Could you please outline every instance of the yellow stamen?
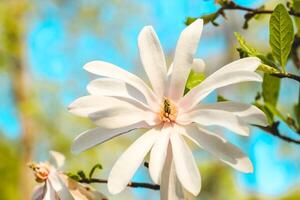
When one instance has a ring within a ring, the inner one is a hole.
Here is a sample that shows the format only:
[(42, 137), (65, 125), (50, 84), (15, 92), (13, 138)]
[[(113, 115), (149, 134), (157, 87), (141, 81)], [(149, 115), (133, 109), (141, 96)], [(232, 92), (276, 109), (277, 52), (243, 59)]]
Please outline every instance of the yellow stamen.
[(50, 172), (50, 170), (48, 164), (44, 163), (29, 163), (28, 166), (33, 170), (35, 178), (36, 181), (40, 183), (46, 181)]
[(170, 123), (171, 122), (175, 122), (177, 115), (177, 109), (175, 105), (168, 99), (164, 99), (164, 101), (162, 105), (160, 110), (159, 117), (162, 122), (166, 122)]

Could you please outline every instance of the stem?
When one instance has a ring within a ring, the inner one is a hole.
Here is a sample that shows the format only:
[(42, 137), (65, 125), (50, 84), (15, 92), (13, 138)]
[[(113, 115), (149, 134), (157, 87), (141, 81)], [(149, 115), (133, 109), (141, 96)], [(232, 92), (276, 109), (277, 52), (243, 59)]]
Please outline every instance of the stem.
[[(230, 2), (224, 3), (221, 8), (216, 12), (221, 13), (225, 10), (239, 10), (249, 12), (247, 13), (253, 15), (264, 14), (272, 14), (273, 12), (273, 10), (265, 10), (255, 9), (247, 7), (241, 6), (231, 1)], [(297, 17), (300, 17), (300, 13), (298, 12), (293, 11), (295, 10), (291, 10), (289, 11), (288, 11), (290, 15)]]
[(287, 142), (296, 144), (300, 144), (300, 140), (297, 140), (284, 135), (280, 133), (279, 129), (278, 128), (280, 122), (276, 122), (274, 123), (270, 126), (264, 127), (265, 126), (253, 125), (255, 126), (270, 134), (279, 138)]
[(273, 73), (269, 75), (275, 76), (279, 78), (287, 78), (295, 80), (299, 82), (300, 84), (300, 76), (294, 74), (288, 73)]
[[(144, 188), (154, 190), (158, 190), (160, 189), (160, 185), (147, 183), (139, 182), (130, 182), (127, 186), (127, 187), (136, 188)], [(79, 180), (79, 182), (84, 183), (90, 184), (91, 183), (102, 183), (107, 184), (108, 181), (104, 179), (100, 179), (93, 178), (89, 179), (83, 179)]]

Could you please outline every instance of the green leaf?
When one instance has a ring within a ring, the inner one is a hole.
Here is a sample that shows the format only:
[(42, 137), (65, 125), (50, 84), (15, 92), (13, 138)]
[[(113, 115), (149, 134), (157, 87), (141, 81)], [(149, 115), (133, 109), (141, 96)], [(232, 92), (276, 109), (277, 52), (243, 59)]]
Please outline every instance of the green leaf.
[(244, 38), (243, 39), (242, 35), (237, 32), (234, 33), (234, 34), (240, 46), (240, 48), (237, 48), (238, 53), (239, 51), (240, 58), (248, 57), (251, 56), (258, 57), (263, 63), (273, 67), (275, 67), (275, 65), (272, 59), (271, 59), (267, 56), (265, 56), (263, 55), (254, 48), (248, 44)]
[[(299, 12), (300, 12), (300, 0), (293, 0), (293, 7), (294, 11)], [(294, 15), (294, 19), (297, 29), (297, 35), (300, 36), (300, 18), (295, 16)]]
[(268, 103), (276, 107), (279, 94), (280, 86), (280, 79), (267, 74), (264, 74), (262, 86), (262, 95), (265, 103)]
[(242, 50), (246, 52), (248, 55), (249, 56), (255, 56), (259, 54), (256, 49), (252, 47), (248, 44), (247, 43), (243, 37), (242, 36), (242, 35), (237, 32), (234, 32), (234, 34), (236, 38), (239, 43), (240, 46)]
[(270, 32), (270, 37), (269, 42), (272, 49), (272, 52), (277, 61), (279, 62), (283, 70), (284, 71), (285, 71), (285, 67), (292, 45), (294, 37), (294, 33), (292, 20), (288, 12), (284, 6), (283, 4), (278, 4), (275, 9), (270, 18), (269, 26)]
[(229, 100), (224, 97), (220, 95), (218, 95), (217, 98), (217, 102), (222, 102), (227, 101)]
[(265, 107), (275, 116), (278, 116), (280, 119), (288, 124), (286, 120), (288, 119), (273, 105), (269, 103), (265, 103)]
[(81, 170), (77, 172), (77, 175), (82, 179), (86, 179), (87, 178), (84, 172), (84, 171)]
[(79, 181), (80, 179), (81, 178), (77, 175), (70, 172), (66, 174), (68, 175), (67, 176), (72, 179), (76, 181)]
[(195, 87), (202, 82), (205, 78), (205, 74), (201, 72), (202, 73), (198, 73), (192, 70), (189, 75), (186, 85), (185, 93), (186, 93), (190, 90)]
[(270, 125), (274, 123), (273, 116), (273, 115), (269, 109), (265, 106), (261, 104), (257, 101), (254, 103), (254, 105), (264, 112), (267, 118), (268, 124), (270, 124)]

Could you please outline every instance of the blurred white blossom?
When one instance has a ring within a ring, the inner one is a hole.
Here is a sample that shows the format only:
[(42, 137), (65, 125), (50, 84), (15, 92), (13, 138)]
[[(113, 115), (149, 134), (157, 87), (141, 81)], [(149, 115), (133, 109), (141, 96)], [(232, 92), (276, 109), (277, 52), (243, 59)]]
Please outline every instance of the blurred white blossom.
[(47, 161), (38, 163), (32, 163), (28, 166), (33, 170), (36, 181), (41, 184), (36, 187), (33, 193), (32, 200), (108, 200), (105, 196), (98, 192), (90, 186), (79, 183), (73, 180), (66, 175), (62, 172), (58, 170), (60, 170), (64, 163), (65, 157), (61, 154), (54, 151), (50, 151), (50, 162)]

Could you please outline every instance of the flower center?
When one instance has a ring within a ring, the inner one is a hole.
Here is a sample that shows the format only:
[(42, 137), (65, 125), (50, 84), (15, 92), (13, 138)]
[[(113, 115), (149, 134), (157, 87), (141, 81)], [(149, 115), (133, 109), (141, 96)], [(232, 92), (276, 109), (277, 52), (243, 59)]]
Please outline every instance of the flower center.
[(164, 100), (159, 113), (159, 117), (162, 122), (166, 122), (170, 123), (171, 122), (175, 122), (177, 115), (177, 109), (175, 105), (176, 104), (174, 104), (168, 99), (164, 99)]
[(29, 163), (29, 166), (33, 171), (34, 172), (35, 180), (40, 183), (46, 181), (50, 172), (49, 166), (47, 164), (43, 163), (38, 163), (40, 164), (35, 163), (31, 163), (30, 165)]

